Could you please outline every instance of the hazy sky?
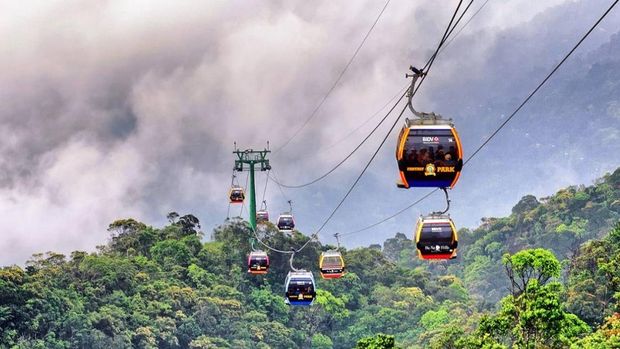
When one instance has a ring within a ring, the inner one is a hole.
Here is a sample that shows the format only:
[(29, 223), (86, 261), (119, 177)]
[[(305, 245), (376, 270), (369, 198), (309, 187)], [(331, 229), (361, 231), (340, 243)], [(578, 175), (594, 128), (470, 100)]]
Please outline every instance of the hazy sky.
[[(88, 250), (108, 240), (107, 225), (115, 219), (132, 217), (153, 225), (163, 225), (167, 212), (192, 213), (200, 218), (206, 235), (226, 218), (234, 140), (243, 148), (263, 148), (268, 140), (275, 149), (301, 125), (340, 72), (383, 6), (385, 1), (146, 1), (0, 1), (0, 209), (0, 264), (23, 263), (34, 252)], [(465, 170), (453, 193), (452, 214), (459, 226), (475, 226), (482, 216), (505, 215), (524, 194), (548, 195), (567, 185), (587, 183), (620, 165), (620, 36), (620, 10), (615, 10), (554, 79)], [(492, 0), (439, 57), (415, 103), (421, 109), (454, 118), (464, 143), (466, 158), (494, 130), (613, 1), (607, 0), (560, 1)], [(408, 82), (403, 78), (409, 64), (422, 66), (439, 40), (457, 2), (392, 0), (358, 57), (315, 118), (285, 149), (271, 157), (274, 173), (284, 182), (294, 184), (315, 178), (344, 157), (377, 121), (380, 114), (343, 142), (341, 138), (368, 118)], [(323, 232), (323, 241), (332, 242), (331, 235), (364, 227), (401, 209), (429, 191), (396, 189), (395, 132), (345, 205)], [(317, 228), (337, 203), (388, 129), (384, 128), (344, 166), (321, 183), (301, 190), (286, 190), (285, 196), (293, 200), (299, 229), (308, 234)], [(417, 215), (443, 207), (440, 194), (394, 220), (343, 241), (348, 246), (380, 242), (398, 231), (410, 234)], [(288, 207), (278, 188), (270, 182), (266, 196), (272, 216)], [(265, 176), (259, 172), (256, 185), (262, 192)], [(465, 20), (485, 1), (476, 0)], [(239, 207), (232, 208), (231, 215), (239, 215)]]

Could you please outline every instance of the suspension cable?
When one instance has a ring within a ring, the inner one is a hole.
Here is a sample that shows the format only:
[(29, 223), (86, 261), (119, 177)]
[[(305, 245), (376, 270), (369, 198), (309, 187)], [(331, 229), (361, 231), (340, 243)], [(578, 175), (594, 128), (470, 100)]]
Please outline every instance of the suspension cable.
[(401, 214), (405, 212), (426, 199), (439, 190), (439, 188), (436, 188), (419, 199), (406, 207), (395, 213), (381, 220), (363, 228), (357, 230), (339, 234), (341, 236), (345, 236), (358, 233), (375, 227)]
[(475, 17), (476, 17), (487, 4), (490, 0), (486, 0), (476, 11), (465, 23), (457, 32), (454, 36), (449, 39), (442, 48), (439, 53), (443, 52), (460, 34), (469, 24), (473, 19)]
[[(247, 188), (249, 180), (249, 172), (246, 176), (246, 181), (244, 189), (243, 187), (244, 195), (244, 197), (247, 190)], [(239, 217), (242, 217), (244, 208), (245, 208), (245, 200), (244, 200), (241, 205)]]
[(319, 154), (329, 150), (340, 144), (346, 140), (358, 131), (367, 124), (381, 112), (386, 108), (397, 98), (404, 92), (407, 87), (406, 86), (398, 90), (398, 92), (393, 95), (380, 109), (376, 110), (373, 114), (344, 136), (339, 138), (337, 141), (325, 147), (319, 149), (316, 153)]
[(300, 248), (296, 251), (301, 251), (314, 239), (318, 239), (318, 235), (324, 228), (333, 217), (346, 200), (355, 187), (371, 164), (374, 159), (390, 135), (392, 131), (400, 119), (407, 107), (406, 105), (401, 111), (379, 146), (375, 151), (370, 159), (344, 196), (330, 214), (327, 218), (317, 230), (316, 232), (312, 234), (311, 239), (309, 240)]
[(263, 203), (265, 206), (265, 210), (266, 208), (266, 203), (265, 198), (268, 184), (269, 180), (269, 176), (270, 168), (267, 172), (265, 180), (264, 191), (263, 189), (261, 208), (262, 208)]
[(271, 175), (268, 174), (268, 179), (272, 180), (278, 187), (280, 192), (283, 199), (288, 202), (289, 200), (285, 193), (283, 189), (283, 187), (280, 183), (277, 176), (276, 175), (274, 170), (272, 168), (271, 170)]
[(295, 251), (286, 251), (277, 249), (270, 246), (261, 239), (258, 234), (256, 230), (254, 229), (248, 224), (248, 228), (252, 231), (257, 241), (267, 249), (277, 253), (286, 254), (290, 254), (294, 252)]
[(296, 272), (301, 271), (294, 267), (293, 262), (295, 255), (295, 250), (293, 249), (291, 254), (290, 257), (289, 264), (290, 262), (290, 267), (292, 271)]
[(433, 54), (422, 69), (422, 71), (427, 71), (433, 63), (437, 56), (439, 52), (439, 51), (445, 42), (449, 35), (452, 24), (458, 12), (463, 0), (460, 0), (457, 6), (443, 35), (437, 48)]
[(363, 46), (388, 6), (391, 0), (387, 0), (380, 12), (360, 43), (349, 60), (319, 103), (312, 111), (309, 116), (299, 128), (280, 146), (273, 151), (272, 156), (278, 153), (290, 143), (292, 139), (296, 137), (317, 114), (319, 110), (337, 86), (340, 81), (357, 56)]
[(446, 202), (446, 209), (443, 211), (433, 212), (432, 215), (443, 215), (447, 213), (449, 211), (450, 207), (450, 201), (448, 192), (446, 188), (444, 186), (443, 188), (439, 188), (444, 191)]
[(359, 150), (366, 141), (372, 136), (388, 117), (404, 97), (406, 93), (406, 90), (397, 101), (390, 109), (377, 125), (373, 129), (348, 155), (337, 164), (328, 171), (322, 175), (315, 179), (309, 182), (303, 184), (297, 185), (290, 185), (279, 182), (272, 178), (279, 186), (287, 188), (302, 188), (316, 183), (325, 178), (333, 172), (343, 164)]

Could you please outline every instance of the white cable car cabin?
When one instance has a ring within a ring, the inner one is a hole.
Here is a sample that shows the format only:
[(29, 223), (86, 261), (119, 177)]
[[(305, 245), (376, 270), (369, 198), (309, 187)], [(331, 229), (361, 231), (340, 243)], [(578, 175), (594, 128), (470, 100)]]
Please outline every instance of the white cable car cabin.
[(311, 306), (316, 296), (315, 281), (312, 272), (302, 270), (298, 271), (290, 271), (286, 277), (285, 286), (285, 303), (294, 306)]

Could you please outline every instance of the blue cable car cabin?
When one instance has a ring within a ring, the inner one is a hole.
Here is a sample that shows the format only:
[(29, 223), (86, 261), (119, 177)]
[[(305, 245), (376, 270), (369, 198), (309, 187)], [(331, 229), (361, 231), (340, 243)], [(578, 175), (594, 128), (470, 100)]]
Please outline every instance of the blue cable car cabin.
[(315, 281), (312, 272), (301, 270), (303, 271), (290, 271), (286, 277), (285, 286), (285, 303), (292, 306), (311, 306), (316, 296)]

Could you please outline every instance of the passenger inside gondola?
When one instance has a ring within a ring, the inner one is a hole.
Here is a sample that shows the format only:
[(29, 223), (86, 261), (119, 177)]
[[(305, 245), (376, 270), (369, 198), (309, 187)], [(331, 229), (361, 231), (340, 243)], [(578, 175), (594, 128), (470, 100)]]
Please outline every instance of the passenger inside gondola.
[(289, 303), (293, 305), (310, 305), (316, 295), (312, 279), (306, 278), (294, 277), (289, 280), (288, 285), (286, 292), (286, 298)]
[(269, 257), (265, 252), (261, 251), (254, 251), (256, 252), (251, 252), (248, 258), (248, 272), (251, 274), (267, 274), (269, 267)]

